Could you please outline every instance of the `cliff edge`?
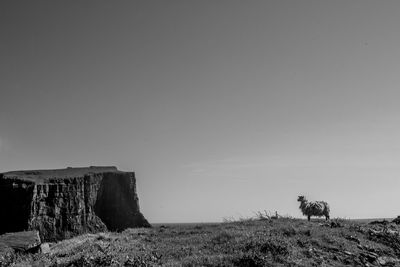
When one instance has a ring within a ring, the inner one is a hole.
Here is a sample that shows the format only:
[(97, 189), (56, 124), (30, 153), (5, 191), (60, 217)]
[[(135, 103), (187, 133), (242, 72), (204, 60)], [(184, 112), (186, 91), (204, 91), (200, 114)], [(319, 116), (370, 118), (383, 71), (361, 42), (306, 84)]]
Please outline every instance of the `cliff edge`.
[(136, 189), (136, 180), (134, 172), (126, 172), (120, 171), (115, 167), (90, 167), (86, 168), (72, 168), (49, 170), (15, 171), (0, 174), (0, 209), (2, 213), (0, 224), (0, 233), (13, 232), (28, 230), (38, 230), (42, 240), (49, 241), (60, 240), (84, 233), (91, 232), (91, 233), (108, 230), (119, 231), (132, 227), (149, 227), (150, 225), (140, 211)]

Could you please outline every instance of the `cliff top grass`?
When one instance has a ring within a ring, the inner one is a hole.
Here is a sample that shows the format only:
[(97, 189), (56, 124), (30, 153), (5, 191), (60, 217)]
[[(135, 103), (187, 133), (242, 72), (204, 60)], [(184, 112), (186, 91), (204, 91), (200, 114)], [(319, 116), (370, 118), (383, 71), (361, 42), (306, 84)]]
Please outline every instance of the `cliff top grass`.
[(33, 182), (42, 181), (50, 179), (62, 179), (74, 177), (82, 177), (85, 175), (93, 173), (117, 172), (121, 172), (114, 166), (92, 166), (88, 167), (70, 167), (63, 169), (58, 169), (36, 170), (28, 170), (14, 171), (3, 173), (3, 178), (8, 179), (16, 179)]
[(272, 220), (246, 220), (213, 224), (171, 225), (158, 226), (148, 229), (128, 229), (121, 233), (110, 233), (88, 234), (51, 244), (48, 254), (17, 254), (13, 260), (14, 264), (41, 266), (256, 266), (400, 266), (400, 225), (388, 222), (373, 224), (337, 219), (327, 222), (320, 220), (307, 221), (302, 219), (281, 218)]

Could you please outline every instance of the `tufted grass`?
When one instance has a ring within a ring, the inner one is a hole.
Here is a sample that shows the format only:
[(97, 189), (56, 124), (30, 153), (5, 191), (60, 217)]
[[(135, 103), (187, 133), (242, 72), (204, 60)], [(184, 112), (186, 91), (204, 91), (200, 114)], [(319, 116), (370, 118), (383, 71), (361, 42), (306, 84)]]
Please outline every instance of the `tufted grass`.
[[(272, 220), (266, 220), (252, 219), (213, 224), (156, 226), (149, 229), (128, 229), (121, 233), (105, 233), (85, 235), (62, 241), (56, 244), (51, 244), (51, 254), (17, 254), (14, 259), (14, 264), (44, 266), (176, 266), (342, 266), (346, 265), (355, 266), (361, 266), (367, 263), (371, 266), (379, 266), (376, 261), (369, 262), (364, 253), (373, 252), (379, 256), (385, 256), (394, 260), (400, 256), (400, 251), (380, 236), (371, 236), (371, 230), (380, 232), (382, 226), (356, 222), (349, 220), (337, 220), (336, 228), (331, 228), (329, 223), (322, 220), (314, 220), (310, 222), (301, 219), (285, 218), (279, 218)], [(400, 231), (399, 226), (391, 224), (392, 231)]]

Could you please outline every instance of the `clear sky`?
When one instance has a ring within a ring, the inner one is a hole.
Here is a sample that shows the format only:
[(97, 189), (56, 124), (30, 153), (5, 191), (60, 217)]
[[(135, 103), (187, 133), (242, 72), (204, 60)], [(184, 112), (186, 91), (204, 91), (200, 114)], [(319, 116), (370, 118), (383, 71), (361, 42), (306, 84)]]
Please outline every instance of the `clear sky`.
[(313, 200), (325, 200), (330, 203), (333, 217), (367, 218), (376, 217), (394, 217), (400, 213), (400, 2), (364, 0), (222, 1), (201, 0), (193, 1), (0, 1), (0, 172), (24, 169), (63, 168), (69, 166), (114, 165), (123, 170), (136, 172), (141, 209), (150, 222), (195, 222), (220, 221), (225, 217), (252, 216), (253, 212), (264, 210), (301, 217), (296, 196), (303, 194)]

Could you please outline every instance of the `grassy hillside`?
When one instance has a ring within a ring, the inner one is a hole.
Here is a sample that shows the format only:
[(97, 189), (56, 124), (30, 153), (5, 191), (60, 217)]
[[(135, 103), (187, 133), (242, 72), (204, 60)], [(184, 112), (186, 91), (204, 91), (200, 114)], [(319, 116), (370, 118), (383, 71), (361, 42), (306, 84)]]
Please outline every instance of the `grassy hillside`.
[(274, 220), (249, 220), (214, 224), (159, 226), (148, 229), (129, 229), (121, 233), (105, 233), (85, 235), (50, 245), (50, 251), (46, 254), (25, 254), (15, 255), (12, 261), (19, 264), (54, 266), (160, 266), (316, 266), (400, 266), (400, 239), (399, 235), (400, 227), (395, 224), (369, 224), (361, 222), (332, 220), (332, 222), (302, 220), (298, 219), (281, 218)]

